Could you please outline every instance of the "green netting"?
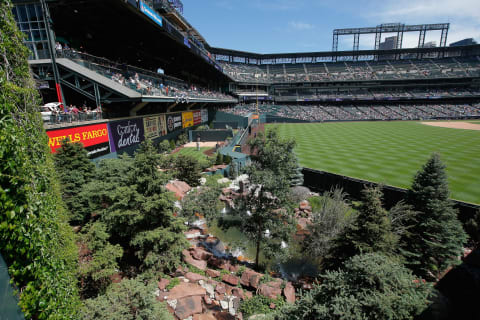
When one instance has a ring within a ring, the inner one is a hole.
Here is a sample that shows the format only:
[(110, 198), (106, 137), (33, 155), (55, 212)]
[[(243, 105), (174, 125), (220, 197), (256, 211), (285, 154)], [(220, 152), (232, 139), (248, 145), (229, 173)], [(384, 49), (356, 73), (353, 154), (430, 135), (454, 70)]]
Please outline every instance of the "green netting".
[(18, 306), (18, 300), (16, 296), (14, 296), (14, 291), (10, 283), (10, 278), (8, 272), (7, 266), (0, 253), (0, 320), (23, 320), (25, 319), (23, 314)]

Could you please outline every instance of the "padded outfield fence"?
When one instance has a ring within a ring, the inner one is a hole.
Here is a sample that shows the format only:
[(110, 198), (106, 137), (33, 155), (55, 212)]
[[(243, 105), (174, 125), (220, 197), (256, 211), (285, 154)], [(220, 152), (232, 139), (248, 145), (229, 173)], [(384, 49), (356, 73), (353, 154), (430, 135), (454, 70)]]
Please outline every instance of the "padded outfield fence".
[[(304, 176), (304, 186), (315, 192), (322, 192), (331, 190), (332, 188), (339, 187), (351, 197), (356, 200), (361, 200), (361, 191), (367, 186), (380, 186), (380, 184), (373, 182), (350, 177), (333, 173), (307, 168), (303, 168), (302, 172)], [(387, 210), (400, 201), (405, 199), (407, 194), (407, 190), (402, 188), (386, 185), (381, 185), (383, 194), (384, 193), (383, 202)], [(454, 206), (459, 210), (459, 218), (463, 223), (474, 216), (476, 212), (480, 210), (480, 206), (473, 204), (456, 200), (451, 200), (454, 202)]]

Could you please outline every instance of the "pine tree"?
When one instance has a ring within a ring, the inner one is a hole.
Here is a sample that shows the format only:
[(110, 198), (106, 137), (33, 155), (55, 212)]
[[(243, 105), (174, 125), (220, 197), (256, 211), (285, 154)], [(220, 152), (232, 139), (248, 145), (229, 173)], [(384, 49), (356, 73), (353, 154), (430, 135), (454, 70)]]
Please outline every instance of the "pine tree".
[(438, 154), (433, 154), (427, 162), (415, 176), (412, 186), (408, 193), (408, 201), (417, 213), (409, 222), (409, 232), (405, 234), (401, 241), (402, 251), (407, 261), (407, 265), (419, 276), (426, 278), (437, 278), (441, 272), (457, 262), (467, 237), (457, 217), (457, 210), (454, 209), (453, 204), (449, 199), (449, 191), (445, 169), (445, 165), (441, 161)]
[(359, 209), (358, 216), (352, 224), (346, 227), (342, 233), (338, 235), (330, 252), (324, 263), (325, 269), (334, 269), (339, 267), (346, 260), (358, 254), (372, 253), (374, 252), (392, 256), (396, 248), (397, 238), (392, 231), (391, 224), (388, 213), (382, 206), (381, 198), (383, 193), (377, 188), (366, 188), (363, 192), (364, 199)]
[(80, 193), (84, 185), (91, 181), (95, 174), (95, 166), (88, 158), (87, 152), (81, 143), (71, 143), (67, 140), (63, 140), (62, 144), (54, 158), (57, 172), (61, 182), (62, 197), (70, 213), (70, 223), (75, 224), (82, 223), (87, 218), (80, 214), (81, 208), (79, 208), (76, 196)]

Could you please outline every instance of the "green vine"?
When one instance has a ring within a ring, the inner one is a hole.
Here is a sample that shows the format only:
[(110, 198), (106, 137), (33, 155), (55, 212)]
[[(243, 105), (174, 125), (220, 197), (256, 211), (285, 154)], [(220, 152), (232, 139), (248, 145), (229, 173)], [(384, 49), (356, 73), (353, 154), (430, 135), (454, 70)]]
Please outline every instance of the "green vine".
[(40, 102), (26, 61), (30, 51), (23, 45), (23, 34), (18, 30), (11, 13), (12, 9), (10, 1), (2, 0), (0, 4), (0, 173), (0, 251), (8, 265), (8, 270), (12, 280), (19, 289), (20, 305), (27, 319), (75, 319), (80, 305), (76, 280), (77, 270), (77, 250), (74, 243), (74, 233), (66, 222), (66, 213), (61, 198), (55, 172), (38, 106)]

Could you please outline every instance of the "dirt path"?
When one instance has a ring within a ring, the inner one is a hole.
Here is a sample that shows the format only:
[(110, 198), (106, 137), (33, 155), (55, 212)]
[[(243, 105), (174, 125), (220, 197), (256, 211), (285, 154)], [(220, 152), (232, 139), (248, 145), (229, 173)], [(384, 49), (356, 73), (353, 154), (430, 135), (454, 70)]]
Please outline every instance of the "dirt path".
[(480, 124), (476, 124), (467, 122), (460, 122), (454, 121), (456, 122), (422, 122), (422, 124), (439, 127), (450, 128), (459, 129), (476, 130), (480, 130)]

